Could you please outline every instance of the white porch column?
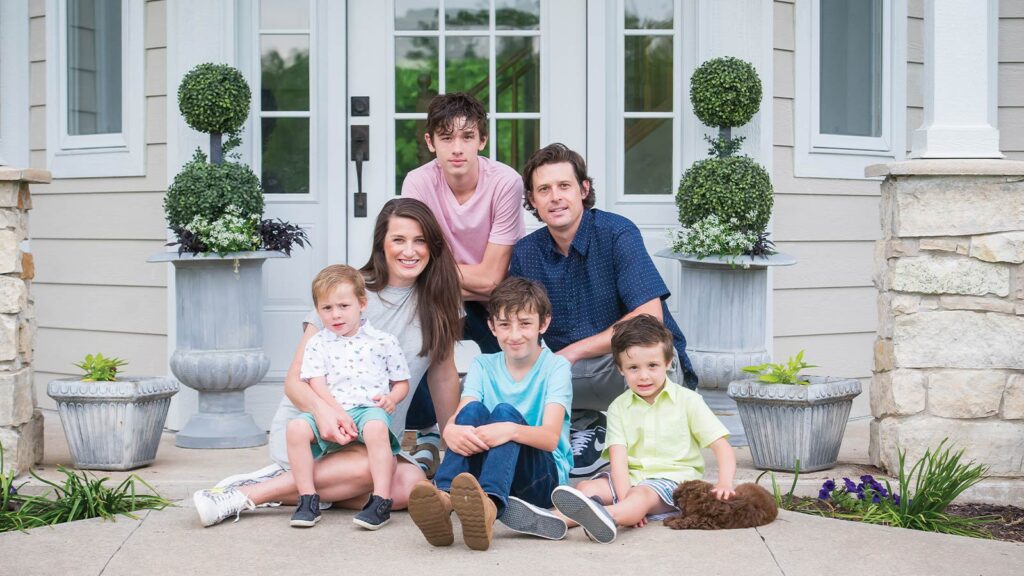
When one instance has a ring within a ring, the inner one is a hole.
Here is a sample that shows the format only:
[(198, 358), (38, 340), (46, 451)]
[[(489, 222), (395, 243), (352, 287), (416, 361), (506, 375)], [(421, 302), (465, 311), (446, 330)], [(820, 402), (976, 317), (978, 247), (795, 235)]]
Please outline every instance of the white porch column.
[(913, 133), (911, 157), (916, 158), (1004, 158), (999, 149), (999, 133), (996, 127), (997, 99), (997, 55), (998, 0), (925, 0), (924, 39), (925, 76), (924, 83), (924, 125)]

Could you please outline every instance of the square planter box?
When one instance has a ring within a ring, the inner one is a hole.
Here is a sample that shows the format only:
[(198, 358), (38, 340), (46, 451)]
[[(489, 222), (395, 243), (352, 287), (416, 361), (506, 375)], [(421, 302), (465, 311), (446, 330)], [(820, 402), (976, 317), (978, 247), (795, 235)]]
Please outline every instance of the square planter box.
[(828, 469), (835, 465), (854, 397), (861, 393), (861, 383), (854, 379), (841, 379), (811, 376), (809, 385), (767, 384), (753, 379), (730, 382), (727, 394), (736, 401), (749, 444), (755, 467), (761, 469), (794, 472), (797, 459), (801, 471), (814, 471)]

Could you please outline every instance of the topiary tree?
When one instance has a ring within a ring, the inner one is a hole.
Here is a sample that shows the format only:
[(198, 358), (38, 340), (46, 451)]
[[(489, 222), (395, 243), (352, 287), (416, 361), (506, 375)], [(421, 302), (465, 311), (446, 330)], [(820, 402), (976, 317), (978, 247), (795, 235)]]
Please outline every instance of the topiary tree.
[(695, 163), (684, 173), (676, 197), (680, 223), (689, 228), (713, 216), (730, 229), (743, 234), (759, 238), (760, 247), (755, 244), (753, 252), (763, 251), (766, 239), (763, 233), (769, 221), (773, 204), (773, 191), (769, 176), (763, 167), (747, 156), (735, 156), (743, 141), (743, 137), (731, 138), (731, 128), (746, 124), (758, 111), (762, 94), (761, 83), (752, 65), (736, 58), (726, 57), (708, 60), (698, 68), (691, 79), (690, 95), (695, 114), (706, 125), (719, 127), (719, 138), (705, 137), (711, 145), (709, 153), (712, 157)]
[(232, 162), (217, 164), (208, 164), (205, 154), (197, 150), (191, 161), (187, 163), (175, 177), (165, 196), (164, 209), (169, 228), (176, 231), (183, 229), (198, 215), (209, 221), (215, 221), (223, 215), (229, 206), (235, 206), (246, 216), (261, 216), (264, 208), (264, 199), (259, 179), (248, 166)]
[(196, 66), (183, 77), (178, 92), (178, 100), (179, 110), (190, 127), (198, 131), (210, 133), (211, 137), (210, 155), (213, 163), (220, 164), (223, 158), (221, 142), (221, 134), (226, 133), (235, 133), (240, 129), (248, 116), (250, 107), (251, 91), (242, 74), (231, 66), (220, 64), (205, 63)]

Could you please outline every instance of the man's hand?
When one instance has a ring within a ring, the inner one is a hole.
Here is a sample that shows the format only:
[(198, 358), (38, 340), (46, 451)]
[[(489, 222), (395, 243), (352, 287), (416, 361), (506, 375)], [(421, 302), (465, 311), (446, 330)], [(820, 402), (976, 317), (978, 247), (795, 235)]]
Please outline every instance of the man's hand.
[(389, 414), (393, 413), (396, 407), (396, 404), (393, 400), (390, 394), (382, 394), (372, 397), (377, 406), (381, 408)]
[(346, 444), (358, 436), (358, 431), (353, 420), (346, 411), (322, 403), (313, 415), (322, 439), (342, 445)]
[(443, 435), (447, 448), (463, 456), (469, 456), (483, 452), (489, 448), (488, 444), (477, 436), (475, 427), (451, 423), (445, 427)]
[(556, 354), (561, 356), (565, 358), (569, 361), (570, 365), (574, 365), (577, 361), (581, 359), (580, 355), (576, 353), (571, 345), (560, 350)]
[(477, 427), (475, 430), (476, 436), (486, 443), (488, 448), (493, 448), (511, 441), (515, 434), (517, 425), (510, 422), (498, 422)]
[(715, 498), (721, 500), (727, 500), (731, 497), (735, 495), (735, 491), (730, 484), (717, 484), (711, 491)]

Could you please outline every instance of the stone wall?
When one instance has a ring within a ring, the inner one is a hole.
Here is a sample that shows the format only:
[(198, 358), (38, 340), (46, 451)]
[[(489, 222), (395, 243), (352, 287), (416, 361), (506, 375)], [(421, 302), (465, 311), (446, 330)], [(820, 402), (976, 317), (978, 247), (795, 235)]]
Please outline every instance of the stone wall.
[(21, 170), (0, 166), (0, 445), (3, 449), (5, 472), (12, 469), (20, 474), (43, 457), (43, 419), (35, 404), (32, 370), (32, 359), (34, 343), (35, 316), (31, 291), (31, 281), (34, 275), (34, 262), (28, 249), (30, 197), (28, 184), (50, 182), (49, 172), (37, 170)]
[(906, 450), (910, 464), (947, 437), (965, 452), (965, 457), (990, 466), (990, 476), (1024, 477), (1024, 162), (989, 160), (918, 160), (870, 168), (867, 174), (887, 176), (882, 186), (881, 214), (884, 239), (877, 242), (875, 284), (879, 288), (878, 307), (879, 320), (871, 398), (873, 416), (870, 450), (871, 461), (891, 472), (898, 470), (898, 449)]

